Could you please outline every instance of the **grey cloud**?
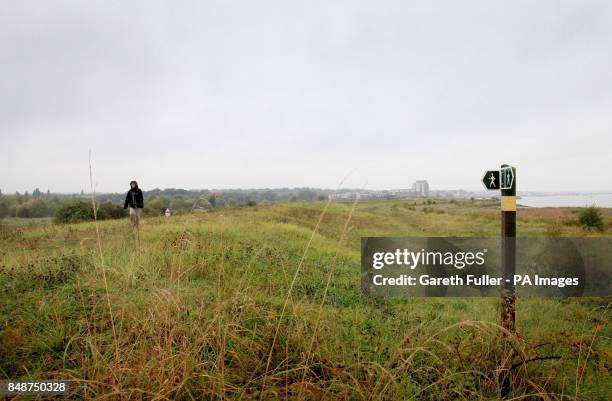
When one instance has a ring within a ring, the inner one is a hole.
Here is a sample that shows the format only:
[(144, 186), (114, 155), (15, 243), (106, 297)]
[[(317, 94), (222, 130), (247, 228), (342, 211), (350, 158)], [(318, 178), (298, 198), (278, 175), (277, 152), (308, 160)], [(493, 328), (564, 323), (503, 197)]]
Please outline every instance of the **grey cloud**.
[[(435, 188), (480, 189), (480, 171), (510, 161), (519, 167), (523, 189), (592, 191), (604, 189), (594, 171), (607, 174), (612, 98), (612, 4), (602, 1), (492, 2), (488, 1), (446, 2), (361, 1), (325, 2), (242, 1), (132, 2), (6, 2), (0, 17), (0, 156), (4, 167), (0, 175), (0, 187), (5, 192), (39, 187), (56, 191), (77, 191), (87, 187), (87, 152), (92, 148), (98, 190), (119, 191), (134, 177), (149, 187), (185, 187), (189, 188), (309, 186), (334, 187), (347, 172), (356, 169), (347, 185), (357, 186), (367, 182), (371, 188), (406, 188), (415, 179), (428, 178)], [(565, 162), (569, 170), (565, 180), (548, 180), (544, 165)]]

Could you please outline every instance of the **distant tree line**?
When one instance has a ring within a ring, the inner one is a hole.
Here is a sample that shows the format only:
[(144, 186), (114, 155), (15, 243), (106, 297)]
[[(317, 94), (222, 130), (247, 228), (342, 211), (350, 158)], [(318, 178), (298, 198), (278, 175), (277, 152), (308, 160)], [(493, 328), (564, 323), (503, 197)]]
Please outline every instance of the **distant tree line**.
[(0, 218), (9, 217), (21, 217), (25, 218), (36, 217), (48, 217), (53, 216), (55, 212), (62, 202), (59, 196), (52, 195), (48, 189), (45, 194), (37, 188), (31, 194), (27, 191), (21, 195), (18, 191), (13, 195), (8, 195), (0, 193)]
[[(210, 190), (189, 190), (172, 188), (162, 189), (157, 188), (147, 191), (143, 191), (145, 198), (152, 199), (157, 198), (170, 199), (183, 199), (192, 200), (191, 205), (195, 199), (218, 201), (224, 206), (228, 205), (232, 206), (245, 205), (250, 202), (254, 202), (258, 204), (293, 201), (301, 201), (322, 199), (326, 198), (328, 194), (335, 191), (321, 189), (307, 188), (286, 188), (264, 189), (232, 189)], [(123, 202), (125, 194), (121, 193), (101, 194), (96, 198), (106, 201), (110, 201), (116, 203)]]
[[(231, 190), (188, 190), (171, 188), (162, 190), (156, 189), (144, 191), (145, 201), (144, 214), (149, 215), (161, 215), (168, 207), (174, 215), (196, 210), (200, 210), (229, 207), (250, 206), (280, 202), (322, 200), (326, 198), (331, 191), (307, 188), (254, 189), (250, 190), (235, 189)], [(79, 194), (56, 194), (49, 191), (43, 192), (36, 188), (31, 194), (27, 192), (7, 195), (0, 192), (0, 219), (7, 217), (32, 218), (53, 217), (60, 223), (66, 223), (93, 219), (93, 209), (90, 198), (83, 191)], [(123, 209), (125, 193), (110, 193), (106, 194), (96, 194), (97, 214), (98, 219), (121, 218), (127, 214)]]

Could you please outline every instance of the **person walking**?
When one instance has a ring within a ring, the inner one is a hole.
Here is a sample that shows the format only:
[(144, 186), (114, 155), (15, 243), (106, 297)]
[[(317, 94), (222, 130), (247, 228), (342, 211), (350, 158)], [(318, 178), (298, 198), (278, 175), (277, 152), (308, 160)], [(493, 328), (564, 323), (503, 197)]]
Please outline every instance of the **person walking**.
[(130, 189), (127, 193), (126, 198), (124, 204), (124, 209), (128, 209), (131, 222), (134, 227), (137, 228), (139, 227), (140, 218), (142, 210), (144, 206), (144, 201), (143, 194), (136, 181), (130, 181)]

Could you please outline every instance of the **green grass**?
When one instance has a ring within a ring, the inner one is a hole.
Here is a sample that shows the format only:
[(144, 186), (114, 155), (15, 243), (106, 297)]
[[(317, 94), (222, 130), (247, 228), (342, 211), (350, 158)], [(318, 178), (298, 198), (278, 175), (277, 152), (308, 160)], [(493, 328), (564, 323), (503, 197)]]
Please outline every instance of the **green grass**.
[[(137, 241), (126, 220), (99, 222), (100, 249), (94, 223), (29, 227), (1, 226), (0, 236), (0, 378), (71, 379), (71, 399), (199, 399), (482, 400), (499, 399), (499, 372), (512, 367), (513, 399), (606, 400), (610, 398), (611, 351), (608, 299), (519, 299), (517, 303), (518, 337), (505, 335), (497, 325), (500, 310), (497, 298), (367, 299), (360, 294), (359, 247), (361, 236), (499, 236), (499, 211), (486, 202), (437, 202), (429, 205), (406, 201), (362, 202), (351, 215), (352, 204), (330, 203), (324, 214), (325, 202), (295, 203), (232, 209), (167, 218), (145, 218)], [(577, 226), (572, 209), (528, 209), (519, 211), (518, 235), (596, 235)], [(611, 212), (605, 211), (605, 230), (597, 235), (610, 235)], [(329, 274), (333, 278), (325, 293)]]
[(0, 225), (17, 226), (35, 226), (40, 225), (49, 224), (53, 222), (53, 218), (51, 217), (28, 218), (10, 217), (7, 217), (0, 219)]

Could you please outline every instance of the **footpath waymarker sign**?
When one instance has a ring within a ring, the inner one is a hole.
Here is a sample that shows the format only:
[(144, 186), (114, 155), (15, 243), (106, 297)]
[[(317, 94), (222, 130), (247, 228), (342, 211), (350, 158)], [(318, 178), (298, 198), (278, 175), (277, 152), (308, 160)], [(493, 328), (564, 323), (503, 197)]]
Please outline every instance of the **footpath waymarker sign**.
[(507, 167), (502, 167), (499, 173), (500, 175), (500, 182), (501, 188), (502, 190), (506, 189), (510, 189), (513, 187), (514, 179), (514, 168), (509, 166), (505, 166)]
[(511, 332), (515, 332), (515, 293), (514, 278), (516, 267), (516, 177), (516, 168), (506, 165), (502, 165), (500, 170), (501, 186), (501, 227), (502, 247), (501, 251), (502, 259), (502, 275), (504, 282), (502, 297), (501, 325)]
[[(487, 189), (501, 189), (501, 256), (502, 284), (501, 301), (502, 305), (501, 312), (501, 326), (510, 332), (515, 334), (516, 326), (515, 322), (516, 302), (514, 279), (516, 268), (516, 169), (504, 163), (499, 171), (491, 170), (486, 172), (482, 180)], [(503, 399), (512, 392), (512, 383), (508, 372), (503, 372), (500, 376), (500, 392)]]
[(497, 190), (501, 189), (500, 174), (500, 170), (487, 170), (483, 176), (482, 181), (486, 189), (491, 190)]
[(505, 164), (498, 170), (487, 170), (482, 178), (482, 182), (488, 190), (501, 190), (501, 252), (502, 260), (501, 262), (503, 286), (501, 295), (502, 299), (501, 326), (513, 333), (515, 330), (515, 293), (514, 278), (516, 266), (515, 258), (516, 252), (516, 168)]

